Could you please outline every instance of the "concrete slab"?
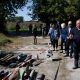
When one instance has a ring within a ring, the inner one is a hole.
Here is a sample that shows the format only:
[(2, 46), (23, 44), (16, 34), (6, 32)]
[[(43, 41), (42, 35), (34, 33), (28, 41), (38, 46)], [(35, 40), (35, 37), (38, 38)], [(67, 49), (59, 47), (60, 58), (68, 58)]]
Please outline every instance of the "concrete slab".
[(56, 80), (80, 80), (80, 73), (79, 75), (80, 71), (80, 68), (74, 70), (73, 68), (74, 66), (74, 58), (67, 57), (63, 57), (63, 54), (61, 54), (62, 56), (62, 60), (60, 66), (58, 75)]
[(59, 63), (57, 62), (47, 61), (43, 63), (42, 62), (39, 66), (32, 68), (36, 70), (36, 72), (38, 72), (40, 74), (44, 74), (45, 76), (45, 80), (54, 80), (56, 73), (56, 72), (58, 68)]
[(47, 40), (43, 43), (40, 43), (44, 45), (29, 45), (17, 50), (17, 53), (22, 53), (27, 54), (28, 53), (32, 54), (32, 58), (37, 58), (37, 54), (39, 58), (39, 59), (43, 59), (43, 63), (42, 63), (39, 65), (35, 67), (33, 67), (34, 71), (35, 69), (37, 73), (38, 72), (40, 74), (44, 74), (46, 79), (44, 80), (54, 80), (59, 64), (59, 61), (52, 61), (52, 59), (58, 59), (58, 52), (57, 51), (53, 51), (53, 57), (52, 55), (49, 59), (47, 56), (49, 48), (51, 51), (52, 49), (52, 47), (51, 46), (47, 44), (46, 46), (45, 43), (48, 43), (49, 39)]
[(67, 76), (69, 76), (67, 80), (80, 80), (80, 73), (79, 75), (80, 71), (80, 68), (76, 69), (73, 69), (74, 65), (74, 59), (67, 58), (67, 62), (66, 67), (69, 72), (69, 75)]

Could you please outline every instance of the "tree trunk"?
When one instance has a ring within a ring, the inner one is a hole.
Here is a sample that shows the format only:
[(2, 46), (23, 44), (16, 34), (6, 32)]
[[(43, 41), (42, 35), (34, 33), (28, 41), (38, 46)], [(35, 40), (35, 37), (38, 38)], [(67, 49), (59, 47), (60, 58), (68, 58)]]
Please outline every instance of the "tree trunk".
[(5, 33), (7, 32), (6, 26), (6, 22), (5, 19), (0, 19), (0, 32)]

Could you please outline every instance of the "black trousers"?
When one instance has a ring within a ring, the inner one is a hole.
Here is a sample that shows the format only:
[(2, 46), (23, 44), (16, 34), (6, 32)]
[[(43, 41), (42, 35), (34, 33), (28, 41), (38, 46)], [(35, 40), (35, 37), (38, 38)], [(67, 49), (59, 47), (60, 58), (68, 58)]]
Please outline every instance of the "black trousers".
[(52, 46), (51, 34), (49, 34), (51, 44)]
[(36, 46), (37, 42), (37, 38), (38, 37), (34, 36), (34, 43)]
[(72, 56), (73, 50), (73, 40), (71, 39), (67, 39), (66, 42), (66, 54), (69, 55), (69, 47), (71, 47), (70, 50), (70, 56)]
[(56, 48), (58, 47), (58, 39), (53, 39), (55, 40), (51, 40), (51, 42), (53, 46), (53, 48), (57, 47)]
[(66, 46), (65, 39), (61, 39), (61, 50), (63, 50), (63, 44), (65, 47), (65, 52), (66, 50)]
[(78, 48), (74, 48), (74, 66), (77, 67), (78, 67), (79, 59), (80, 51), (80, 47), (76, 47)]

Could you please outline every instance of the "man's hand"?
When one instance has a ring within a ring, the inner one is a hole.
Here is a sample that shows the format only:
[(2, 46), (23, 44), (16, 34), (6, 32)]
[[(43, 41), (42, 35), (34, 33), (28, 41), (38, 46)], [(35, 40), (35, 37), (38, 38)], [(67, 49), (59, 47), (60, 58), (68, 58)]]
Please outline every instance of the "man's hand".
[(69, 39), (69, 36), (66, 38)]
[(73, 35), (71, 33), (69, 37), (71, 38), (69, 39), (73, 39)]
[(73, 35), (71, 34), (66, 38), (69, 39), (73, 39)]

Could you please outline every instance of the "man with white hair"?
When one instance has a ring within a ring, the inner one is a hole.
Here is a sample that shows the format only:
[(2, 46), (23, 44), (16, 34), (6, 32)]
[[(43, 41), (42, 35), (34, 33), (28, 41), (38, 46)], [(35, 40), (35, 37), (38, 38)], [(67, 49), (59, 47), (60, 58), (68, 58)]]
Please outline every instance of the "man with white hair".
[(74, 65), (73, 69), (79, 68), (78, 67), (79, 58), (80, 50), (80, 20), (79, 18), (76, 22), (76, 27), (71, 30), (71, 34), (70, 34), (69, 38), (73, 39), (74, 47)]
[(66, 43), (67, 33), (66, 25), (67, 24), (63, 23), (61, 25), (60, 36), (61, 34), (61, 53), (63, 53), (63, 43), (65, 47), (65, 52), (66, 50), (66, 45), (65, 41)]

